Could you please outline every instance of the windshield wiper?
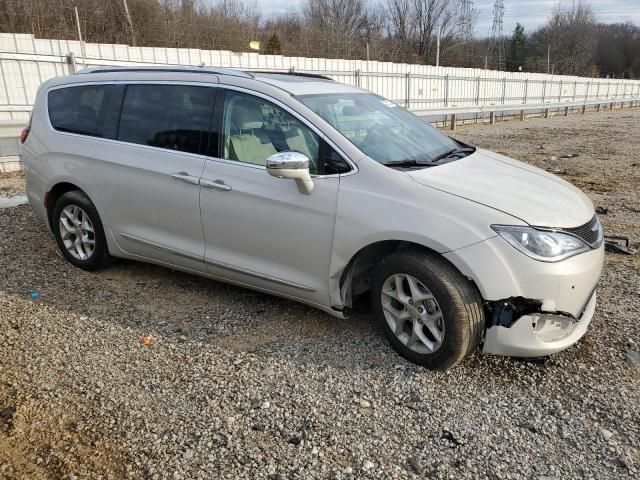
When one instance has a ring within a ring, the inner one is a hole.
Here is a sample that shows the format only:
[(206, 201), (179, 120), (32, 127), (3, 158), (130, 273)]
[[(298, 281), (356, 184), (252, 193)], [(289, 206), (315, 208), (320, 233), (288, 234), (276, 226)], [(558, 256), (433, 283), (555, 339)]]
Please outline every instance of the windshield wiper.
[(384, 162), (383, 165), (391, 167), (424, 167), (433, 166), (430, 160), (405, 159), (399, 160)]
[(407, 168), (418, 167), (430, 167), (440, 165), (445, 162), (443, 160), (463, 157), (475, 152), (475, 148), (471, 147), (465, 147), (461, 148), (455, 148), (431, 159), (425, 158), (409, 158), (384, 162), (383, 165), (391, 167)]
[(452, 157), (456, 157), (460, 158), (468, 155), (474, 152), (476, 148), (470, 147), (466, 147), (462, 148), (455, 148), (436, 157), (430, 160), (431, 163), (435, 163), (442, 160)]

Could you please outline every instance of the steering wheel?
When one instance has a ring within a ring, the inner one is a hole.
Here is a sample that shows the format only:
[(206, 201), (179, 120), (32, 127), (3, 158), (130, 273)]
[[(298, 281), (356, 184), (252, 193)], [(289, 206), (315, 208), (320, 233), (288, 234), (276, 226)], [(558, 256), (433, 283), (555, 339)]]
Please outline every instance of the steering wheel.
[[(391, 130), (384, 127), (383, 125), (378, 124), (370, 130), (362, 141), (359, 146), (368, 156), (376, 158), (386, 157), (394, 150), (389, 148), (393, 144), (395, 143), (395, 140), (391, 134)], [(372, 152), (374, 149), (376, 153)]]

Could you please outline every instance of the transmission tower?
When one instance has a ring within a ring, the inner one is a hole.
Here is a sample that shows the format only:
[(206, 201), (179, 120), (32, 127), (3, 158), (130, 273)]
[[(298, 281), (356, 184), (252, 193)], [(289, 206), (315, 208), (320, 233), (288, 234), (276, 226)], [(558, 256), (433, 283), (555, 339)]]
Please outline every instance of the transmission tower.
[(496, 0), (493, 7), (493, 22), (491, 30), (491, 38), (488, 49), (487, 56), (490, 58), (497, 57), (497, 67), (500, 71), (505, 69), (505, 64), (506, 56), (504, 39), (503, 26), (504, 11), (505, 9), (503, 0)]
[(461, 39), (463, 43), (465, 52), (468, 55), (472, 55), (473, 19), (473, 0), (460, 0), (460, 31)]

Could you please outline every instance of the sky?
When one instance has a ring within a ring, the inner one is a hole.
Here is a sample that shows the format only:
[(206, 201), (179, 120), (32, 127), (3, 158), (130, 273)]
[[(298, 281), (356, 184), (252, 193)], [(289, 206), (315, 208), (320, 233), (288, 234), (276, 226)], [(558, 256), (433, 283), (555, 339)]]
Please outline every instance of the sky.
[[(525, 31), (531, 31), (544, 23), (556, 3), (571, 5), (573, 0), (504, 0), (505, 5), (504, 26), (504, 33), (512, 32), (517, 22), (522, 23), (525, 27)], [(640, 27), (640, 0), (589, 0), (599, 20), (605, 23), (622, 22), (631, 21)], [(475, 22), (475, 35), (480, 37), (489, 36), (492, 22), (492, 12), (494, 0), (474, 0)], [(265, 19), (278, 14), (301, 8), (305, 0), (256, 0), (262, 11)]]

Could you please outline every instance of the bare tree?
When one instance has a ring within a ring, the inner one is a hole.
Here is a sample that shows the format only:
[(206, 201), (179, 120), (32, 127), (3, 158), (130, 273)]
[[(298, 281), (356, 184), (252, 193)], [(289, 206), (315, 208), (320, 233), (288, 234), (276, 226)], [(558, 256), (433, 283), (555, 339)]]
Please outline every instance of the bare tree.
[(303, 8), (303, 16), (310, 36), (327, 55), (334, 56), (341, 55), (349, 58), (350, 52), (364, 35), (368, 22), (365, 0), (308, 0)]
[(435, 55), (436, 37), (439, 29), (441, 40), (441, 51), (445, 52), (455, 44), (455, 40), (458, 29), (457, 21), (459, 17), (456, 7), (456, 3), (449, 0), (413, 0), (415, 16), (417, 24), (416, 28), (417, 38), (417, 50), (419, 54), (425, 62), (429, 62)]
[(262, 41), (267, 43), (270, 37), (275, 34), (278, 38), (281, 44), (281, 51), (283, 55), (298, 56), (309, 56), (309, 52), (305, 40), (305, 36), (302, 18), (299, 13), (292, 11), (280, 16), (267, 20), (262, 27)]
[(631, 78), (640, 76), (640, 28), (629, 22), (605, 25), (602, 24), (598, 26), (598, 64), (602, 75)]
[[(459, 1), (445, 0), (387, 0), (388, 32), (389, 37), (395, 45), (399, 59), (405, 62), (419, 60), (423, 62), (434, 62), (438, 33), (440, 33), (441, 41), (441, 53), (446, 53), (459, 44), (461, 28), (461, 11)], [(464, 21), (471, 22), (468, 18)]]
[(542, 44), (550, 47), (551, 55), (551, 60), (555, 67), (556, 72), (570, 75), (589, 74), (593, 65), (596, 45), (596, 18), (589, 3), (583, 0), (574, 1), (570, 6), (556, 5), (549, 20), (535, 35), (536, 40)]
[(414, 49), (415, 44), (416, 20), (414, 13), (414, 0), (388, 0), (386, 6), (388, 26), (388, 34), (395, 47), (396, 54), (401, 62), (410, 62)]
[[(487, 50), (487, 39), (468, 39), (473, 14), (469, 0), (307, 0), (300, 11), (291, 10), (285, 14), (263, 21), (255, 0), (81, 0), (0, 0), (0, 32), (30, 33), (40, 38), (76, 39), (78, 35), (74, 9), (77, 5), (83, 39), (88, 42), (134, 44), (140, 46), (174, 47), (247, 51), (251, 40), (261, 40), (262, 50), (296, 56), (364, 59), (369, 51), (371, 59), (412, 63), (434, 63), (437, 32), (441, 32), (441, 65), (482, 67), (485, 57), (472, 55), (472, 46), (478, 51)], [(520, 45), (514, 62), (528, 71), (546, 71), (548, 47), (557, 74), (610, 75), (629, 77), (640, 77), (640, 28), (631, 24), (599, 24), (587, 0), (576, 0), (571, 4), (557, 4), (545, 25), (527, 36), (526, 48)]]
[(367, 12), (367, 19), (364, 31), (365, 48), (369, 44), (372, 56), (377, 56), (379, 55), (378, 51), (384, 47), (385, 43), (385, 34), (387, 22), (387, 13), (382, 3), (370, 3)]

